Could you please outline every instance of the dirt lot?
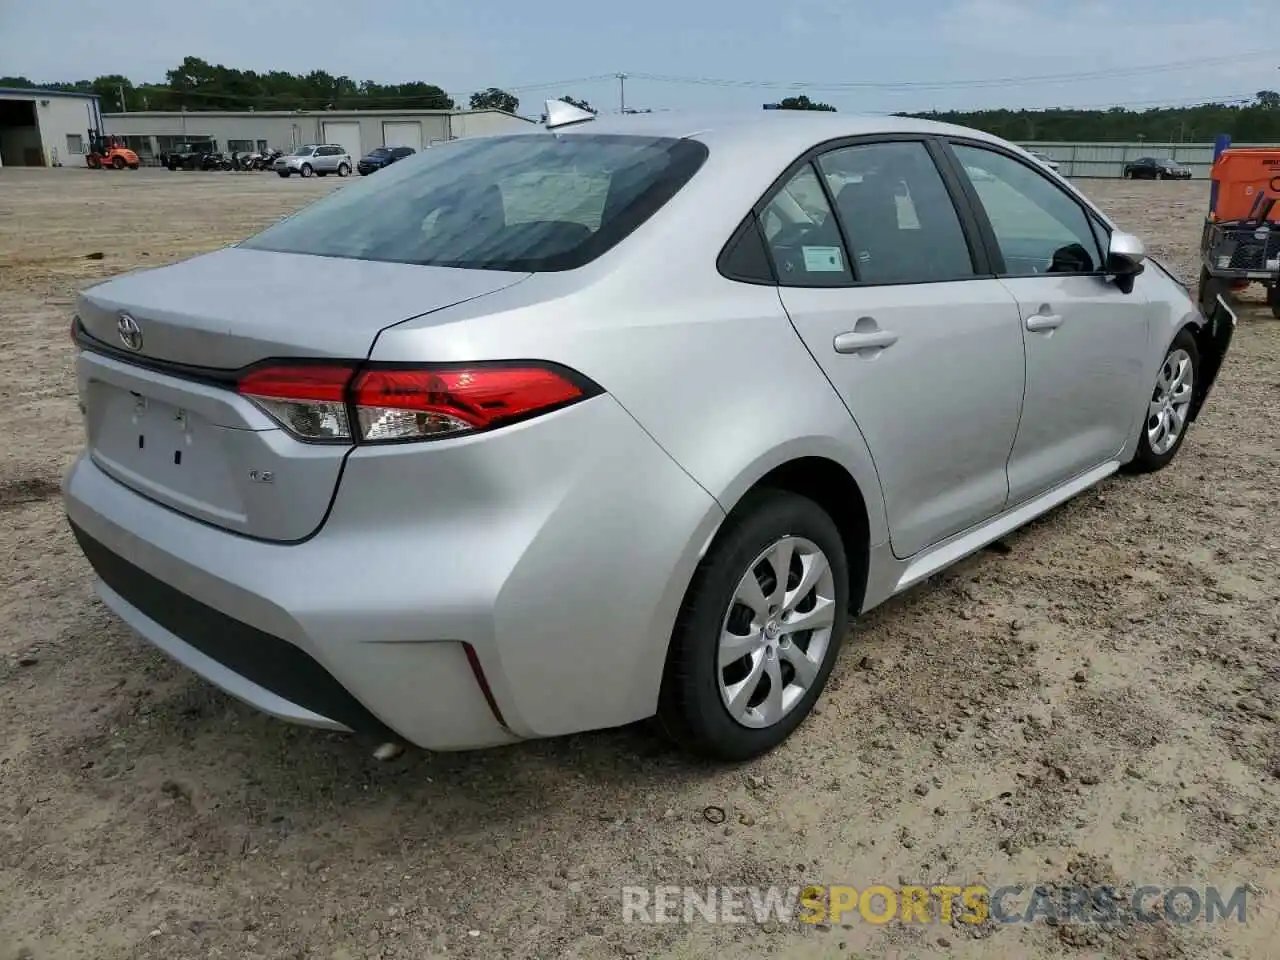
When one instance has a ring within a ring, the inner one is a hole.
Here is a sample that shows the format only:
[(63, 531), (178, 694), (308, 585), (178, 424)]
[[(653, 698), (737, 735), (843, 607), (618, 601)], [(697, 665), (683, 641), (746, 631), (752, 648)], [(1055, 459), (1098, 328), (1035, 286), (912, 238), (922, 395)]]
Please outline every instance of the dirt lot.
[[(74, 293), (87, 282), (229, 243), (340, 183), (256, 175), (0, 170), (0, 395), (6, 415), (0, 431), (0, 584), (0, 959), (25, 958), (704, 957), (1252, 957), (1275, 956), (1280, 865), (1280, 508), (1280, 325), (1256, 304), (1246, 306), (1234, 349), (1209, 406), (1175, 465), (1156, 477), (1115, 480), (898, 601), (856, 625), (817, 714), (786, 747), (742, 770), (690, 765), (638, 728), (467, 755), (408, 754), (388, 764), (373, 761), (368, 742), (291, 727), (255, 714), (174, 665), (123, 628), (99, 603), (60, 512), (56, 483), (81, 439), (66, 329)], [(1117, 928), (994, 923), (875, 926), (851, 913), (842, 924), (623, 925), (620, 888), (626, 884), (1083, 884), (1248, 887), (1249, 925), (1156, 922)], [(1204, 184), (1093, 181), (1084, 187), (1192, 281)]]

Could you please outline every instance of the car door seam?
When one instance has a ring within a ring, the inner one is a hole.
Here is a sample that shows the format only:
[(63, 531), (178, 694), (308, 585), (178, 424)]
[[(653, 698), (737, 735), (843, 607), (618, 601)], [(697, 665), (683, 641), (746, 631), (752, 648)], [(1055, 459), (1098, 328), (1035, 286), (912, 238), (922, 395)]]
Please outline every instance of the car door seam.
[(1006, 494), (1002, 511), (1009, 509), (1012, 492), (1010, 472), (1013, 454), (1016, 449), (1022, 426), (1022, 420), (1026, 410), (1029, 377), (1028, 334), (1022, 314), (1021, 304), (1016, 294), (1001, 278), (997, 277), (996, 280), (1009, 296), (1014, 306), (1021, 340), (1023, 361), (1022, 366), (1022, 392), (1016, 425), (1006, 459), (1004, 472), (1006, 484)]
[(832, 380), (824, 366), (814, 354), (808, 343), (797, 327), (787, 307), (782, 295), (782, 285), (775, 285), (774, 290), (787, 321), (804, 350), (810, 357), (819, 373), (828, 385), (848, 414), (866, 449), (876, 480), (882, 506), (887, 511), (888, 506), (879, 469), (869, 442), (848, 402)]

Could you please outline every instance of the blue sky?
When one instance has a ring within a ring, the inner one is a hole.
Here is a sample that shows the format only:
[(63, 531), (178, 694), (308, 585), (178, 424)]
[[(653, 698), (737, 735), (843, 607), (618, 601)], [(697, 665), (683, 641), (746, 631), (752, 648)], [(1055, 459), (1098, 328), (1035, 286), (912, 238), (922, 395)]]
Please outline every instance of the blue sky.
[[(1274, 0), (1238, 0), (1224, 7), (1190, 0), (654, 0), (617, 6), (585, 0), (450, 0), (343, 0), (219, 0), (215, 3), (166, 0), (0, 0), (0, 72), (47, 82), (122, 72), (137, 82), (157, 82), (187, 54), (245, 69), (315, 70), (386, 82), (419, 79), (439, 84), (457, 99), (491, 84), (516, 90), (524, 112), (537, 113), (542, 99), (567, 92), (606, 110), (618, 108), (618, 71), (636, 75), (627, 81), (627, 105), (657, 109), (750, 108), (801, 91), (848, 111), (884, 112), (957, 107), (1133, 104), (1220, 98), (1280, 88), (1280, 42)], [(1256, 52), (1271, 53), (1227, 60), (1231, 51)], [(1176, 62), (1177, 69), (1144, 70)]]

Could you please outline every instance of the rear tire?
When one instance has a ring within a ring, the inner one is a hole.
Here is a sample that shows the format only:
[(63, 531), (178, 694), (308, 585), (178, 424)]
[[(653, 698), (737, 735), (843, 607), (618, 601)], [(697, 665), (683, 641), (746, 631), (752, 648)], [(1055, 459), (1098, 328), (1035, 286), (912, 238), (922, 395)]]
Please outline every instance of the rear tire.
[[(789, 492), (763, 489), (748, 496), (729, 516), (694, 576), (673, 632), (659, 698), (657, 722), (668, 737), (693, 754), (725, 761), (742, 761), (761, 755), (784, 741), (803, 721), (821, 694), (838, 654), (848, 618), (849, 571), (844, 543), (832, 518), (813, 501)], [(820, 610), (816, 629), (787, 629), (788, 620), (801, 621)], [(786, 563), (784, 586), (779, 590), (777, 566)], [(743, 653), (734, 661), (725, 649)]]
[(282, 178), (286, 178), (286, 179), (290, 176), (290, 172), (286, 170), (277, 171), (278, 175)]
[[(1140, 441), (1134, 459), (1124, 466), (1127, 473), (1148, 473), (1161, 470), (1172, 461), (1180, 449), (1190, 425), (1189, 413), (1194, 403), (1200, 369), (1200, 356), (1196, 342), (1190, 331), (1184, 328), (1176, 336), (1168, 349), (1147, 403), (1147, 414), (1141, 425)], [(1176, 434), (1170, 436), (1176, 421)]]

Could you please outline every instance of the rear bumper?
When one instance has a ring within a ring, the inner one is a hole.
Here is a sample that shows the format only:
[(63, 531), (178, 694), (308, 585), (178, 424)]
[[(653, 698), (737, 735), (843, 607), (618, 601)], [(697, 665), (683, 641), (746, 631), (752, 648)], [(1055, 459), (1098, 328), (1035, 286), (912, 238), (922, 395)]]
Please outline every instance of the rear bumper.
[[(289, 545), (252, 540), (186, 517), (130, 491), (82, 455), (64, 478), (67, 515), (98, 577), (99, 594), (139, 634), (229, 693), (269, 713), (298, 723), (392, 734), (430, 750), (466, 749), (629, 723), (653, 713), (672, 624), (701, 550), (724, 515), (717, 504), (668, 457), (611, 397), (603, 396), (490, 435), (435, 443), (429, 454), (411, 445), (359, 449), (351, 454), (328, 521), (312, 539)], [(491, 704), (470, 663), (468, 647), (488, 685)]]

